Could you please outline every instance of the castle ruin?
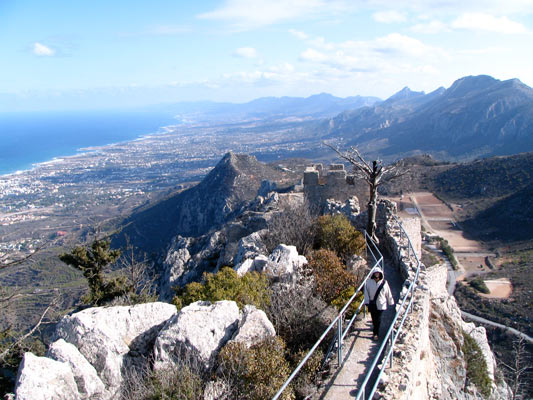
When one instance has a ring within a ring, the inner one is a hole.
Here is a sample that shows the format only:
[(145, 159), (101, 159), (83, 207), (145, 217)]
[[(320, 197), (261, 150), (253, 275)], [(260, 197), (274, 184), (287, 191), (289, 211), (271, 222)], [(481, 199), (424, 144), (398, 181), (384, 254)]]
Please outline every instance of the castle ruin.
[(315, 205), (319, 207), (323, 207), (327, 199), (334, 199), (341, 202), (344, 202), (351, 197), (355, 196), (354, 176), (347, 173), (344, 164), (331, 164), (327, 170), (320, 164), (313, 164), (305, 169), (303, 181), (304, 193), (310, 204)]

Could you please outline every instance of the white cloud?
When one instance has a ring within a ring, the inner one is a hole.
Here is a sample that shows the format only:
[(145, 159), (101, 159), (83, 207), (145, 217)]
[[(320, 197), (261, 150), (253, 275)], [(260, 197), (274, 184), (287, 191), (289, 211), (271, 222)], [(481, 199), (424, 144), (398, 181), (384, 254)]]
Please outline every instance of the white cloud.
[(388, 11), (380, 11), (373, 14), (372, 16), (375, 21), (382, 23), (393, 23), (404, 22), (408, 19), (405, 12), (399, 12), (394, 10), (390, 10)]
[(300, 59), (306, 61), (319, 62), (323, 62), (327, 60), (328, 60), (328, 56), (314, 49), (310, 48), (308, 48), (308, 49), (301, 53), (300, 55)]
[(346, 7), (342, 0), (332, 0), (328, 1), (324, 0), (225, 0), (224, 4), (220, 7), (214, 10), (198, 15), (198, 18), (204, 19), (226, 21), (232, 24), (236, 28), (244, 30), (249, 29), (253, 29), (289, 20), (313, 17), (321, 17), (329, 15), (333, 15)]
[(296, 37), (301, 40), (305, 40), (309, 38), (309, 36), (303, 32), (293, 29), (289, 29), (289, 33), (290, 33)]
[(36, 41), (33, 45), (33, 52), (35, 55), (42, 56), (52, 56), (56, 54), (55, 50)]
[(451, 25), (453, 28), (460, 29), (466, 29), (478, 31), (484, 31), (508, 34), (516, 34), (527, 33), (527, 29), (521, 24), (511, 20), (505, 16), (500, 17), (496, 17), (492, 15), (483, 13), (465, 13), (454, 20)]
[(251, 59), (259, 57), (256, 49), (251, 47), (240, 47), (242, 48), (238, 48), (234, 51), (233, 55), (239, 57)]
[(449, 27), (441, 21), (435, 20), (429, 21), (431, 22), (417, 24), (411, 27), (412, 32), (427, 34), (435, 34), (450, 31)]
[(427, 74), (433, 74), (437, 69), (428, 62), (428, 59), (436, 63), (449, 58), (448, 54), (442, 49), (426, 45), (419, 40), (402, 34), (394, 33), (382, 37), (366, 41), (348, 41), (337, 43), (332, 43), (320, 41), (320, 50), (310, 47), (300, 54), (299, 59), (309, 65), (314, 65), (318, 69), (323, 71), (328, 69), (328, 73), (336, 69), (339, 75), (346, 74), (361, 73), (365, 74), (374, 73), (382, 73), (413, 72)]

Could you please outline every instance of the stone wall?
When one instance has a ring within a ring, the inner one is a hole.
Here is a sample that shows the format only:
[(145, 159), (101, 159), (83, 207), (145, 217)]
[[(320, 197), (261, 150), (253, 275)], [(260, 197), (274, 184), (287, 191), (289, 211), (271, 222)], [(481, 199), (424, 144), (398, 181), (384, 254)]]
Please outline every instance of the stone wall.
[[(463, 332), (469, 333), (479, 345), (487, 363), (489, 375), (494, 379), (495, 360), (488, 343), (484, 329), (464, 322), (454, 297), (449, 295), (446, 289), (447, 269), (445, 265), (438, 265), (428, 269), (422, 265), (412, 305), (412, 311), (407, 317), (402, 330), (395, 345), (393, 366), (387, 369), (379, 387), (380, 397), (387, 400), (428, 399), (450, 400), (455, 399), (483, 399), (482, 395), (466, 380), (466, 362), (462, 350)], [(406, 279), (401, 296), (402, 298), (415, 275), (417, 263), (415, 257), (406, 251), (407, 241), (400, 232), (396, 223), (391, 217), (387, 222), (382, 242), (392, 256), (394, 261)], [(419, 256), (421, 250), (420, 231), (420, 221), (416, 218), (401, 220)], [(494, 385), (490, 399), (508, 399), (507, 386), (502, 382)]]
[(307, 167), (304, 173), (303, 186), (304, 184), (304, 192), (308, 201), (314, 206), (322, 208), (328, 199), (334, 199), (338, 201), (343, 202), (355, 195), (355, 186), (353, 186), (353, 176), (347, 174), (343, 164), (332, 164), (326, 171), (321, 164)]

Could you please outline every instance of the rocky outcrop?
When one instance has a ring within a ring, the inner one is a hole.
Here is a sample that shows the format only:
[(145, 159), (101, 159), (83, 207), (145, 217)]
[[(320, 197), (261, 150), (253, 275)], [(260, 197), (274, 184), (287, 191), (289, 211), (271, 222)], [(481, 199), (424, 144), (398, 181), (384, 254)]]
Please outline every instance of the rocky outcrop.
[(247, 261), (268, 254), (260, 236), (268, 226), (268, 222), (274, 213), (279, 211), (280, 207), (288, 204), (301, 203), (304, 197), (299, 194), (280, 194), (273, 192), (264, 197), (258, 196), (236, 214), (234, 219), (223, 226), (220, 230), (196, 237), (186, 237), (178, 236), (174, 237), (165, 255), (161, 261), (163, 271), (160, 281), (160, 298), (167, 301), (171, 299), (174, 294), (174, 287), (182, 286), (194, 280), (199, 280), (204, 272), (215, 272), (224, 266), (234, 266), (240, 275), (252, 270), (257, 270), (262, 263), (259, 259), (257, 266), (252, 267), (252, 261)]
[(114, 247), (123, 247), (127, 237), (134, 246), (150, 254), (164, 251), (175, 236), (196, 237), (206, 235), (210, 232), (220, 230), (222, 226), (236, 218), (257, 196), (261, 188), (262, 195), (267, 188), (262, 182), (266, 180), (277, 182), (277, 187), (287, 187), (295, 183), (297, 177), (294, 173), (259, 162), (255, 157), (241, 154), (230, 153), (226, 154), (198, 185), (176, 194), (151, 206), (140, 209), (123, 222), (123, 230), (112, 239)]
[(243, 310), (241, 319), (240, 320), (236, 331), (231, 341), (234, 342), (243, 343), (248, 347), (260, 342), (265, 339), (276, 335), (276, 333), (273, 325), (268, 318), (264, 311), (258, 309), (254, 306), (250, 305), (246, 305)]
[(296, 281), (299, 270), (307, 263), (307, 259), (303, 256), (299, 255), (295, 246), (290, 246), (282, 244), (275, 248), (269, 257), (268, 261), (261, 272), (266, 273), (269, 277), (276, 278), (287, 281)]
[(266, 255), (267, 251), (266, 247), (263, 242), (261, 237), (262, 231), (258, 231), (251, 234), (239, 240), (237, 252), (233, 260), (233, 264), (237, 266), (244, 261), (248, 259), (253, 259), (260, 255)]
[(334, 215), (338, 214), (342, 214), (346, 216), (351, 222), (355, 222), (357, 218), (361, 211), (358, 198), (356, 196), (352, 196), (343, 203), (335, 200), (336, 199), (327, 199), (325, 205), (324, 213)]
[(148, 354), (157, 335), (165, 322), (177, 313), (174, 305), (163, 303), (149, 303), (132, 306), (122, 306), (102, 308), (91, 308), (63, 318), (56, 327), (56, 336), (77, 347), (79, 351), (95, 369), (108, 390), (112, 394), (117, 391), (123, 380), (123, 371), (144, 363), (143, 355)]
[(60, 339), (50, 345), (47, 355), (47, 357), (66, 364), (71, 368), (77, 387), (79, 394), (82, 399), (100, 400), (109, 398), (110, 396), (105, 387), (102, 381), (99, 377), (96, 370), (78, 350), (75, 346), (67, 342), (63, 339)]
[(237, 304), (232, 301), (220, 301), (213, 304), (207, 302), (199, 301), (185, 307), (165, 324), (155, 342), (154, 349), (154, 369), (164, 369), (184, 360), (189, 361), (195, 366), (208, 370), (212, 368), (216, 355), (226, 342), (231, 339), (237, 329), (240, 316)]
[(82, 398), (79, 394), (75, 379), (71, 369), (68, 364), (50, 359), (45, 357), (38, 357), (31, 353), (26, 353), (20, 365), (16, 383), (16, 390), (15, 392), (17, 400), (81, 400)]

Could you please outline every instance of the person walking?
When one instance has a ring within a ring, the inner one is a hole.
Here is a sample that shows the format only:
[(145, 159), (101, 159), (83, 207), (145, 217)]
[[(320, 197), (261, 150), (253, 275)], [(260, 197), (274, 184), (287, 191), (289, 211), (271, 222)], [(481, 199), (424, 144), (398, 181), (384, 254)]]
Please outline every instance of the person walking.
[(387, 309), (387, 305), (391, 306), (394, 305), (394, 300), (389, 286), (387, 282), (384, 278), (383, 272), (381, 268), (375, 266), (370, 279), (368, 279), (364, 287), (364, 302), (370, 312), (373, 325), (373, 339), (376, 340), (379, 338), (379, 332), (381, 321), (383, 311)]

